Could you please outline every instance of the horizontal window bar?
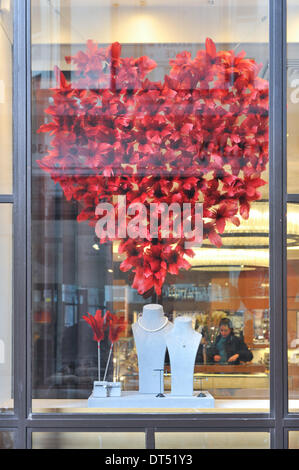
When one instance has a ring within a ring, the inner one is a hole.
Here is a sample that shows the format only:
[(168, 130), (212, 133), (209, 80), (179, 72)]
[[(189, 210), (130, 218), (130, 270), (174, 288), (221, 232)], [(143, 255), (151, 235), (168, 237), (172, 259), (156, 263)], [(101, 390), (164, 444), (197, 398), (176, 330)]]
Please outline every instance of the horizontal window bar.
[(299, 194), (288, 194), (287, 198), (287, 202), (292, 203), (292, 202), (295, 203), (299, 203)]
[(26, 422), (26, 427), (43, 428), (76, 428), (80, 429), (87, 428), (101, 428), (106, 430), (119, 428), (124, 429), (131, 429), (153, 427), (160, 430), (167, 429), (171, 426), (172, 429), (204, 429), (243, 428), (264, 428), (271, 428), (275, 426), (275, 421), (273, 418), (244, 416), (240, 417), (228, 417), (227, 415), (216, 417), (210, 417), (193, 419), (189, 420), (185, 417), (181, 419), (173, 418), (169, 416), (163, 419), (160, 417), (145, 417), (139, 419), (135, 417), (127, 418), (114, 417), (106, 418), (96, 417), (95, 415), (82, 417), (77, 415), (75, 416), (39, 415), (32, 415)]
[(294, 417), (289, 417), (284, 419), (284, 427), (289, 428), (294, 428), (299, 429), (299, 415), (295, 415)]
[(0, 195), (0, 203), (13, 203), (14, 201), (14, 196), (12, 195)]
[(6, 416), (1, 416), (0, 419), (0, 430), (2, 430), (6, 428), (14, 428), (18, 427), (19, 423), (19, 420), (14, 416), (13, 416), (10, 418)]

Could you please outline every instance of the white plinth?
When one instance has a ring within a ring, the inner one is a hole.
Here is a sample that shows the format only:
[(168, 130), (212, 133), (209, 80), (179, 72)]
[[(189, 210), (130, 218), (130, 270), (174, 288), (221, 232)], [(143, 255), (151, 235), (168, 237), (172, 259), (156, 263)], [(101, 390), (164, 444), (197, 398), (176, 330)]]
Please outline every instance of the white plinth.
[(190, 397), (178, 396), (172, 396), (166, 393), (164, 398), (158, 398), (153, 394), (141, 394), (137, 392), (122, 392), (121, 397), (96, 398), (91, 395), (88, 400), (88, 407), (95, 408), (138, 408), (172, 408), (176, 409), (189, 408), (199, 409), (206, 408), (214, 408), (215, 404), (214, 399), (209, 392), (204, 391), (205, 397), (197, 397), (199, 392), (194, 393), (194, 395)]

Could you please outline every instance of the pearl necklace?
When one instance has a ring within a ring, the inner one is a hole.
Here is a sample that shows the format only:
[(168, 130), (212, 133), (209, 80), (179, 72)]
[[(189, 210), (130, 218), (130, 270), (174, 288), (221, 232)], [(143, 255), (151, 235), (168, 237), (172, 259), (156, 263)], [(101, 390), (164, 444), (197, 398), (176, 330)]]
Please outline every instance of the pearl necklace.
[(137, 322), (140, 328), (144, 330), (144, 331), (151, 332), (156, 332), (161, 330), (166, 326), (168, 322), (168, 318), (167, 317), (163, 325), (156, 329), (150, 329), (146, 328), (141, 324), (140, 320), (140, 316), (139, 315)]

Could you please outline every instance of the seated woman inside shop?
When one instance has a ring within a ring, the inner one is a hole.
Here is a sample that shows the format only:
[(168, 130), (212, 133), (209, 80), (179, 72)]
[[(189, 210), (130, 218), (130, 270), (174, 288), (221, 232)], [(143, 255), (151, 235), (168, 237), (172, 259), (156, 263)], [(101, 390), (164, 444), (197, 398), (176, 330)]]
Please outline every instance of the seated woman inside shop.
[(229, 364), (233, 365), (240, 364), (240, 362), (249, 362), (253, 359), (253, 355), (251, 351), (250, 351), (242, 338), (235, 336), (230, 318), (221, 318), (219, 325), (220, 334), (216, 338), (215, 342), (212, 346), (209, 351), (209, 362), (223, 364)]

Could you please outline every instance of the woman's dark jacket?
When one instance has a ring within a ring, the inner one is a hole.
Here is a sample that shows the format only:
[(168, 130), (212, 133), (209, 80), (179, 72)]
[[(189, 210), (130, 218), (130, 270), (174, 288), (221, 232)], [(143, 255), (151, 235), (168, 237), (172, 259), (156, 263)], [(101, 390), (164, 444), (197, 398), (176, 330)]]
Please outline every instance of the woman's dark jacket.
[[(242, 338), (238, 337), (231, 333), (227, 338), (225, 344), (225, 348), (227, 356), (227, 360), (232, 356), (239, 353), (239, 358), (235, 361), (229, 364), (239, 364), (241, 360), (241, 362), (248, 362), (253, 359), (253, 355), (251, 351), (250, 351)], [(217, 345), (222, 335), (217, 335), (215, 342), (208, 350), (208, 362), (214, 362), (214, 356), (219, 354), (217, 347)]]

